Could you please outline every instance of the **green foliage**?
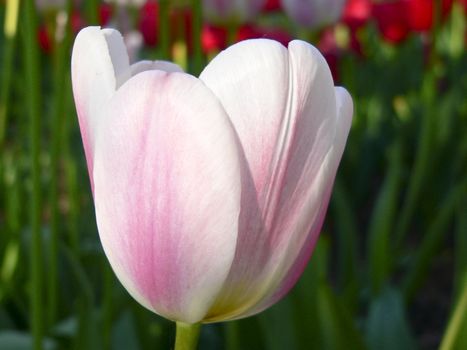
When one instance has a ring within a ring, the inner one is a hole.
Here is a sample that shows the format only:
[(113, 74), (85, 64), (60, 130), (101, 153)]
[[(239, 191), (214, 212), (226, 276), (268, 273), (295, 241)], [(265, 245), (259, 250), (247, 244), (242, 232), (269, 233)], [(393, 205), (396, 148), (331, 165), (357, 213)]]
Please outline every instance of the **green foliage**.
[[(348, 51), (340, 57), (339, 84), (349, 88), (355, 104), (354, 120), (347, 147), (337, 177), (326, 223), (313, 255), (302, 277), (287, 297), (261, 314), (242, 320), (203, 326), (200, 337), (200, 349), (253, 350), (308, 349), (424, 349), (467, 350), (467, 72), (465, 42), (466, 20), (463, 8), (456, 2), (453, 11), (434, 33), (422, 35), (411, 34), (405, 42), (395, 45), (384, 43), (373, 23), (357, 32), (362, 48), (362, 57)], [(74, 34), (68, 26), (62, 39), (54, 41), (54, 52), (47, 54), (37, 52), (36, 29), (33, 1), (22, 2), (19, 35), (12, 38), (0, 37), (0, 349), (136, 349), (171, 349), (176, 335), (174, 325), (138, 305), (127, 293), (113, 275), (99, 243), (87, 173), (71, 92), (70, 71), (70, 49)], [(146, 48), (145, 57), (170, 57), (170, 22), (167, 14), (160, 23), (162, 34), (160, 48)], [(206, 60), (198, 39), (188, 65), (193, 73), (199, 72)], [(259, 24), (293, 26), (281, 13), (259, 19)], [(83, 8), (88, 23), (97, 23), (97, 1), (88, 1)], [(193, 33), (200, 34), (201, 1), (196, 0)], [(41, 14), (40, 21), (52, 26), (56, 16)], [(169, 1), (161, 1), (162, 13), (168, 13), (171, 5)], [(73, 2), (67, 1), (66, 13), (71, 17)], [(0, 17), (3, 24), (5, 4), (0, 2)]]

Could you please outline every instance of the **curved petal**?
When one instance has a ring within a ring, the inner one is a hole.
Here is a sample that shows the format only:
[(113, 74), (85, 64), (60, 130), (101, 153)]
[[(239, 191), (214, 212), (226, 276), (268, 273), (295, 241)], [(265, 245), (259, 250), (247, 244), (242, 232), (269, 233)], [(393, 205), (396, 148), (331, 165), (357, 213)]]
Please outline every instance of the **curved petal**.
[[(95, 135), (98, 131), (99, 117), (102, 107), (106, 105), (120, 85), (124, 83), (130, 76), (128, 57), (122, 36), (118, 31), (110, 29), (100, 29), (100, 27), (87, 27), (80, 31), (75, 40), (72, 55), (72, 83), (74, 96), (89, 173), (92, 174), (93, 164), (93, 152)], [(91, 186), (93, 187), (92, 177)]]
[(230, 117), (242, 143), (257, 193), (246, 195), (256, 198), (251, 203), (259, 205), (260, 217), (251, 215), (255, 212), (242, 207), (239, 236), (235, 259), (223, 289), (207, 317), (207, 321), (242, 317), (248, 314), (278, 289), (297, 259), (302, 249), (310, 251), (319, 233), (327, 204), (326, 197), (333, 180), (333, 172), (328, 169), (336, 127), (336, 98), (330, 71), (322, 55), (311, 45), (300, 41), (290, 42), (288, 51), (278, 43), (262, 39), (242, 42), (223, 52), (208, 65), (200, 77), (219, 99)]
[(336, 96), (337, 116), (336, 131), (332, 147), (325, 160), (316, 181), (321, 183), (324, 188), (320, 205), (317, 212), (317, 218), (305, 242), (302, 246), (294, 247), (288, 251), (292, 253), (292, 263), (285, 277), (275, 289), (257, 305), (241, 317), (244, 317), (258, 313), (272, 305), (282, 298), (295, 284), (303, 272), (315, 246), (325, 215), (332, 191), (332, 187), (335, 177), (345, 146), (351, 125), (353, 112), (353, 104), (352, 99), (348, 92), (342, 87), (335, 87)]
[(183, 72), (183, 69), (176, 64), (168, 61), (154, 61), (144, 60), (135, 63), (130, 66), (131, 74), (133, 76), (144, 71), (153, 70), (161, 70), (167, 72)]
[(201, 81), (189, 75), (151, 70), (136, 75), (120, 88), (102, 113), (106, 127), (96, 137), (94, 173), (96, 217), (103, 247), (118, 278), (134, 298), (146, 307), (170, 319), (191, 323), (200, 321), (210, 307), (223, 284), (233, 260), (237, 238), (241, 191), (239, 153), (235, 132), (222, 106)]

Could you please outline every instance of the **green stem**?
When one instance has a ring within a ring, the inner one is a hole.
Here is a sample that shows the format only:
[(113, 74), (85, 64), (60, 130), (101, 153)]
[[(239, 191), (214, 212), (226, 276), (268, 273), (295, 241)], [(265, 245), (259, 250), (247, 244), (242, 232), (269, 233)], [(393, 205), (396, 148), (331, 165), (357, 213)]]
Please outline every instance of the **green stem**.
[(79, 127), (77, 122), (76, 111), (73, 100), (71, 89), (71, 74), (67, 74), (65, 78), (65, 89), (66, 93), (64, 97), (64, 106), (65, 113), (68, 117), (64, 119), (63, 132), (63, 151), (64, 174), (66, 191), (65, 190), (68, 201), (68, 211), (66, 221), (67, 224), (65, 229), (68, 234), (68, 239), (69, 245), (75, 256), (80, 257), (80, 239), (78, 227), (79, 211), (78, 185), (77, 182), (77, 166), (71, 150), (72, 144), (71, 133)]
[(455, 258), (454, 289), (455, 297), (461, 293), (462, 286), (464, 282), (464, 276), (467, 276), (467, 258), (466, 254), (467, 250), (467, 216), (464, 214), (467, 213), (467, 198), (462, 198), (458, 206), (457, 211), (455, 238), (454, 244)]
[(161, 57), (166, 60), (170, 60), (171, 56), (170, 51), (170, 20), (169, 16), (170, 6), (169, 7), (170, 2), (167, 0), (159, 0), (159, 35), (161, 51)]
[(86, 16), (89, 24), (87, 25), (97, 25), (99, 20), (98, 10), (99, 6), (99, 1), (97, 0), (88, 0), (84, 2)]
[[(59, 185), (60, 163), (61, 148), (63, 131), (65, 100), (65, 91), (64, 86), (66, 81), (65, 76), (68, 71), (66, 63), (67, 61), (69, 31), (64, 28), (70, 27), (65, 23), (63, 28), (65, 36), (55, 41), (54, 62), (54, 97), (51, 122), (51, 173), (50, 196), (51, 209), (50, 228), (51, 230), (48, 275), (48, 297), (49, 325), (53, 325), (57, 318), (58, 286), (58, 251), (59, 229)], [(67, 5), (69, 15), (71, 11), (70, 0)]]
[(112, 316), (113, 312), (112, 309), (112, 305), (113, 273), (105, 256), (102, 257), (104, 279), (103, 280), (104, 284), (103, 289), (103, 298), (102, 302), (103, 312), (103, 349), (111, 349), (111, 338), (112, 320)]
[(180, 322), (176, 322), (176, 333), (175, 350), (193, 350), (197, 348), (197, 345), (201, 327), (201, 324), (188, 324)]
[(401, 185), (402, 161), (402, 148), (400, 140), (396, 140), (394, 144), (389, 150), (389, 170), (384, 180), (375, 203), (368, 229), (368, 240), (367, 247), (368, 251), (367, 255), (369, 260), (369, 273), (372, 291), (375, 296), (379, 295), (388, 279), (393, 262), (390, 248), (391, 244), (391, 234), (397, 210), (398, 198)]
[(235, 21), (231, 21), (227, 26), (227, 43), (229, 46), (234, 44), (236, 41), (237, 37), (238, 25)]
[(7, 119), (9, 96), (10, 96), (11, 78), (15, 48), (18, 18), (18, 13), (20, 1), (18, 0), (8, 0), (6, 4), (6, 13), (4, 31), (5, 36), (4, 51), (4, 58), (2, 63), (1, 72), (3, 78), (1, 83), (0, 98), (0, 155), (3, 147), (3, 143), (5, 135), (5, 131)]
[(31, 289), (30, 293), (31, 313), (31, 325), (33, 337), (33, 348), (36, 350), (42, 349), (43, 326), (42, 279), (42, 272), (41, 221), (41, 210), (42, 206), (41, 199), (40, 166), (39, 160), (40, 154), (40, 112), (39, 91), (40, 87), (39, 74), (39, 62), (37, 41), (36, 37), (37, 21), (35, 4), (34, 0), (26, 0), (23, 10), (23, 20), (22, 27), (24, 30), (24, 58), (26, 81), (26, 100), (29, 116), (29, 130), (31, 173), (32, 180), (31, 217), (31, 234), (30, 257)]
[(353, 310), (356, 306), (357, 296), (356, 289), (357, 291), (358, 277), (357, 258), (359, 249), (358, 246), (358, 227), (355, 219), (356, 217), (354, 209), (348, 193), (340, 180), (336, 179), (333, 191), (331, 205), (332, 213), (336, 223), (337, 239), (337, 256), (339, 276), (338, 275), (339, 287), (343, 292), (347, 307)]
[(412, 170), (407, 192), (405, 196), (404, 203), (399, 216), (395, 230), (395, 247), (399, 249), (405, 239), (408, 230), (413, 216), (417, 207), (418, 201), (422, 192), (423, 185), (429, 173), (430, 162), (432, 153), (433, 139), (433, 134), (436, 128), (436, 116), (434, 107), (432, 101), (436, 101), (435, 92), (437, 81), (435, 76), (427, 76), (422, 94), (426, 107), (424, 116), (421, 121), (421, 129), (416, 154), (415, 161)]
[(201, 39), (202, 15), (202, 4), (201, 0), (192, 0), (193, 19), (192, 26), (192, 30), (193, 36), (192, 34), (193, 44), (193, 68), (192, 66), (193, 73), (196, 77), (202, 71), (203, 65), (203, 57)]

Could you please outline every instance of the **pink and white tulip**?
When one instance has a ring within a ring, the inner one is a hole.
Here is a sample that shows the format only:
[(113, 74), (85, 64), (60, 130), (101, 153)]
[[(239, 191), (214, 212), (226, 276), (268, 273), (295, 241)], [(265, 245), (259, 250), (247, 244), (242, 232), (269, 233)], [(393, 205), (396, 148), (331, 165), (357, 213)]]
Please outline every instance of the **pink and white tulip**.
[(262, 9), (266, 2), (266, 0), (203, 0), (203, 9), (206, 19), (212, 22), (228, 22), (243, 23), (253, 19)]
[(299, 25), (309, 28), (318, 28), (335, 23), (340, 19), (346, 0), (282, 0), (282, 6), (288, 15)]
[(75, 41), (72, 58), (73, 89), (93, 193), (99, 234), (106, 254), (119, 280), (134, 298), (145, 307), (169, 319), (188, 323), (221, 321), (241, 318), (258, 313), (282, 298), (297, 281), (311, 255), (322, 225), (336, 172), (346, 141), (352, 118), (352, 99), (344, 88), (334, 87), (329, 69), (322, 55), (310, 44), (294, 40), (286, 48), (273, 40), (261, 39), (243, 41), (221, 52), (204, 70), (198, 78), (185, 73), (172, 63), (143, 61), (130, 65), (121, 36), (116, 30), (87, 27), (80, 32)]

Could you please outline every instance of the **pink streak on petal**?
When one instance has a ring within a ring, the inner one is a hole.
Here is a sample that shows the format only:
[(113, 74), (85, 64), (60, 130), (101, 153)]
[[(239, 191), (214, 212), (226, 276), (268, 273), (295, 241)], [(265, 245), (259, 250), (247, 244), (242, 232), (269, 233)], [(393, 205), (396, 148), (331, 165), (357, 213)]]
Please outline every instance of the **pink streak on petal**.
[(247, 159), (257, 194), (249, 192), (241, 194), (249, 198), (241, 213), (239, 239), (233, 265), (223, 289), (208, 317), (208, 321), (242, 317), (257, 309), (263, 300), (269, 300), (287, 277), (302, 250), (308, 252), (312, 250), (322, 224), (335, 171), (330, 164), (328, 158), (332, 148), (336, 122), (336, 106), (334, 89), (330, 71), (321, 54), (310, 45), (303, 42), (296, 41), (289, 43), (289, 53), (277, 43), (266, 40), (253, 40), (240, 43), (230, 48), (213, 60), (200, 77), (213, 91), (223, 104), (237, 131)]
[(297, 257), (277, 289), (274, 293), (272, 293), (259, 304), (242, 317), (255, 314), (263, 310), (272, 305), (285, 296), (296, 283), (303, 272), (310, 258), (316, 244), (325, 216), (331, 195), (334, 179), (344, 150), (351, 124), (353, 112), (353, 102), (348, 92), (344, 89), (340, 87), (336, 87), (337, 122), (335, 135), (332, 148), (327, 157), (325, 163), (329, 163), (323, 169), (324, 174), (320, 175), (328, 179), (321, 204), (319, 208), (317, 219), (315, 221), (306, 240), (302, 246)]
[(102, 244), (115, 272), (128, 291), (143, 305), (168, 318), (189, 323), (201, 321), (208, 310), (228, 274), (236, 246), (241, 191), (239, 153), (233, 129), (222, 107), (211, 93), (199, 80), (186, 74), (176, 73), (169, 74), (156, 70), (139, 73), (120, 88), (105, 111), (105, 121), (112, 120), (111, 126), (100, 133), (96, 139), (94, 173), (96, 214)]

